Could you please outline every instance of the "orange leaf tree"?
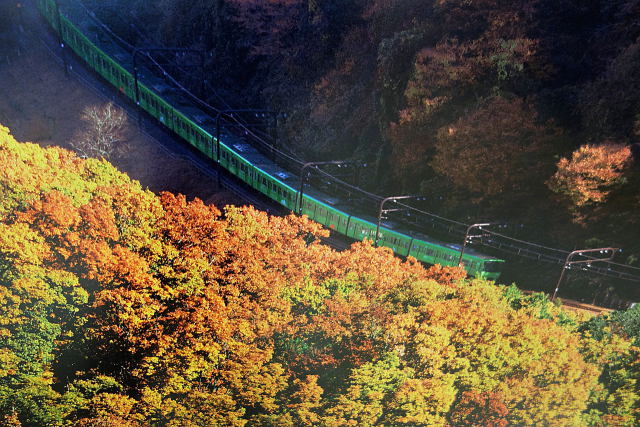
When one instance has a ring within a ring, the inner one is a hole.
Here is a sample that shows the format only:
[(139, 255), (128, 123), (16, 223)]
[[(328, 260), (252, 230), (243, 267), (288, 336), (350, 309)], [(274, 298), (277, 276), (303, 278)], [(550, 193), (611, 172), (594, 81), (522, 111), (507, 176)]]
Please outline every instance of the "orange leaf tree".
[(571, 159), (561, 158), (557, 165), (557, 171), (549, 180), (547, 184), (552, 191), (568, 196), (575, 207), (579, 207), (591, 204), (604, 202), (611, 191), (625, 182), (624, 172), (631, 162), (631, 150), (627, 144), (605, 143), (597, 145), (583, 145), (572, 153)]
[[(0, 337), (0, 416), (31, 424), (178, 425), (314, 425), (375, 424), (440, 425), (455, 421), (499, 425), (499, 416), (514, 424), (566, 424), (633, 419), (635, 369), (624, 370), (624, 361), (634, 360), (625, 337), (599, 341), (575, 333), (567, 317), (543, 318), (541, 310), (484, 281), (467, 281), (461, 268), (424, 267), (413, 258), (401, 261), (387, 248), (375, 248), (367, 240), (339, 253), (307, 237), (328, 234), (319, 225), (302, 216), (272, 217), (249, 207), (219, 209), (167, 193), (156, 197), (101, 160), (80, 160), (65, 150), (16, 144), (3, 127), (0, 142), (0, 187), (6, 196), (0, 200)], [(597, 384), (599, 374), (616, 376), (617, 380)]]

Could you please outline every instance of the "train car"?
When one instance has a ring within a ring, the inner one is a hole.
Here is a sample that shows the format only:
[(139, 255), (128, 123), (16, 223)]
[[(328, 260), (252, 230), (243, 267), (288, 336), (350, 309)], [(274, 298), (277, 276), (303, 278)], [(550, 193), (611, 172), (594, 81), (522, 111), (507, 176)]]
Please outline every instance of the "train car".
[[(213, 137), (214, 131), (212, 118), (189, 104), (171, 100), (171, 88), (158, 79), (154, 81), (152, 76), (141, 75), (136, 89), (133, 75), (117, 59), (127, 57), (127, 52), (108, 54), (79, 29), (72, 21), (58, 11), (57, 4), (54, 0), (38, 0), (38, 6), (41, 13), (61, 38), (62, 42), (71, 48), (75, 54), (121, 93), (184, 140), (254, 189), (293, 211), (298, 211), (330, 229), (358, 240), (370, 239), (375, 242), (377, 223), (355, 216), (326, 202), (331, 199), (316, 189), (310, 188), (303, 194), (294, 189), (299, 178), (283, 170), (253, 147), (233, 135), (225, 135), (225, 141), (218, 141)], [(427, 264), (457, 265), (461, 248), (423, 236), (400, 231), (386, 225), (379, 228), (378, 245), (389, 247), (400, 256), (412, 256)], [(494, 280), (498, 279), (502, 260), (481, 254), (469, 249), (465, 252), (463, 263), (470, 275)]]
[[(434, 241), (423, 236), (418, 237), (413, 240), (411, 247), (410, 255), (423, 262), (430, 264), (440, 264), (446, 266), (454, 266), (458, 265), (459, 256), (462, 248), (457, 245)], [(475, 251), (467, 247), (461, 261), (470, 276), (492, 280), (497, 280), (500, 274), (500, 268), (504, 262), (504, 260), (482, 254)]]

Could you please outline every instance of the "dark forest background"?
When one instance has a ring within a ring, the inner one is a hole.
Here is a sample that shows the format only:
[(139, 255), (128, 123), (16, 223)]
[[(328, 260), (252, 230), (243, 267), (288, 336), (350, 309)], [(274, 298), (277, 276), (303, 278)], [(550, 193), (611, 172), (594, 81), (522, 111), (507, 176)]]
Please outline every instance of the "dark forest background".
[[(567, 249), (612, 245), (626, 249), (615, 260), (637, 265), (640, 252), (637, 208), (640, 202), (638, 156), (640, 136), (640, 2), (636, 0), (436, 0), (198, 0), (161, 0), (151, 9), (144, 0), (100, 2), (99, 14), (116, 32), (134, 44), (198, 48), (207, 51), (206, 78), (217, 91), (208, 93), (209, 102), (274, 109), (289, 113), (281, 128), (289, 149), (310, 160), (333, 159), (360, 159), (372, 164), (364, 184), (379, 194), (423, 194), (429, 211), (464, 221), (507, 220), (512, 226), (509, 235)], [(618, 292), (628, 299), (638, 298), (632, 285), (618, 284)], [(555, 269), (547, 278), (534, 273), (539, 288), (548, 287), (558, 273)], [(610, 280), (589, 278), (587, 288), (609, 286)], [(584, 278), (573, 286), (585, 287)]]

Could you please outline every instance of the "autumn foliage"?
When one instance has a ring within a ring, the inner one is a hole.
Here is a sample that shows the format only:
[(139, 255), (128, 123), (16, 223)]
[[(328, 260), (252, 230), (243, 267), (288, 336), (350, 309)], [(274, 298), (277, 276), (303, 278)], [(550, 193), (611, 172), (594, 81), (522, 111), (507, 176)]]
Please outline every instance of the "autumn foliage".
[[(435, 140), (435, 154), (430, 165), (439, 173), (450, 178), (454, 184), (481, 196), (494, 196), (501, 193), (527, 189), (530, 185), (529, 178), (544, 171), (543, 160), (549, 153), (554, 140), (560, 131), (551, 124), (544, 125), (538, 124), (535, 111), (521, 99), (507, 99), (495, 97), (486, 101), (473, 113), (440, 129)], [(493, 162), (492, 167), (487, 167), (483, 162), (490, 157)], [(513, 174), (513, 170), (519, 170), (519, 174)], [(538, 181), (544, 179), (543, 174)]]
[[(220, 209), (168, 193), (155, 196), (102, 160), (80, 159), (68, 151), (15, 142), (6, 128), (0, 128), (0, 283), (0, 415), (5, 423), (29, 425), (319, 425), (576, 425), (614, 420), (629, 424), (637, 422), (637, 352), (623, 332), (597, 335), (595, 327), (584, 327), (552, 305), (479, 280), (466, 280), (461, 269), (436, 266), (427, 269), (411, 258), (403, 262), (387, 250), (363, 241), (340, 253), (308, 237), (326, 235), (325, 229), (303, 217), (273, 217), (249, 207)], [(623, 368), (628, 361), (636, 361), (635, 370)]]
[(611, 191), (625, 182), (624, 172), (631, 162), (631, 151), (629, 146), (624, 144), (606, 143), (598, 145), (586, 145), (582, 146), (572, 153), (571, 159), (561, 158), (557, 165), (557, 171), (548, 182), (549, 187), (555, 192), (567, 195), (575, 206), (579, 207), (589, 204), (604, 202)]

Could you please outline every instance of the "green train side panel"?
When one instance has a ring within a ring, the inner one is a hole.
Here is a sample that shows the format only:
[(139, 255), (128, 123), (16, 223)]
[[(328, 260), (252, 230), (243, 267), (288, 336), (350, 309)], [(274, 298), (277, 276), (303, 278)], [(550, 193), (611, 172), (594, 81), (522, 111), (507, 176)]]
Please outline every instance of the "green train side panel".
[(190, 132), (193, 133), (194, 143), (199, 149), (199, 150), (212, 159), (215, 159), (215, 146), (214, 142), (213, 137), (198, 126), (192, 123)]
[(270, 186), (272, 181), (272, 177), (262, 170), (258, 169), (258, 174), (255, 186), (254, 188), (263, 194), (269, 196), (271, 192)]
[(436, 252), (432, 246), (423, 241), (419, 240), (414, 240), (411, 248), (410, 255), (423, 262), (430, 264), (434, 264), (438, 263), (437, 259), (438, 260)]
[(314, 199), (313, 199), (309, 196), (305, 194), (303, 194), (302, 206), (301, 213), (303, 215), (307, 215), (308, 217), (313, 219), (316, 218), (316, 210), (317, 206)]
[(437, 245), (425, 243), (435, 249), (435, 253), (436, 263), (440, 264), (444, 266), (457, 266), (459, 257), (459, 251)]
[(303, 211), (313, 220), (323, 225), (331, 230), (346, 234), (347, 226), (349, 222), (349, 215), (328, 205), (309, 197), (310, 198), (305, 198), (305, 207)]
[(95, 69), (116, 88), (121, 93), (131, 99), (135, 98), (133, 77), (130, 72), (103, 52), (95, 45), (65, 17), (62, 17), (62, 31), (64, 39), (68, 46), (79, 56)]
[(325, 206), (317, 202), (314, 198), (310, 198), (307, 203), (314, 206), (314, 213), (312, 217), (310, 214), (310, 218), (323, 225), (325, 225), (328, 221), (328, 215), (329, 213)]
[(252, 178), (250, 174), (250, 163), (240, 156), (236, 155), (235, 157), (237, 161), (238, 166), (237, 167), (237, 177), (244, 182), (251, 185), (252, 181)]
[(374, 242), (376, 228), (373, 224), (356, 217), (351, 217), (347, 231), (348, 236), (357, 240), (361, 240), (368, 239)]
[(238, 176), (239, 164), (236, 153), (227, 147), (222, 148), (223, 157), (225, 160), (227, 170), (234, 175)]
[(289, 209), (294, 210), (295, 208), (296, 192), (292, 189), (282, 183), (276, 181), (275, 190), (272, 189), (272, 194), (271, 198)]
[(258, 167), (248, 162), (249, 167), (249, 178), (247, 182), (253, 188), (268, 197), (291, 210), (295, 210), (296, 206), (296, 200), (297, 192), (290, 187), (279, 181)]
[(350, 215), (344, 212), (340, 211), (336, 209), (333, 209), (328, 226), (329, 228), (338, 232), (346, 235), (347, 230), (347, 226), (349, 223), (349, 219)]
[[(409, 253), (409, 247), (411, 240), (409, 236), (402, 234), (392, 230), (385, 227), (380, 227), (378, 239), (378, 245), (383, 246), (390, 247), (396, 253), (400, 255), (405, 256)], [(375, 240), (375, 234), (374, 237)]]
[(174, 131), (191, 145), (207, 156), (211, 156), (211, 149), (210, 145), (211, 137), (207, 134), (192, 121), (178, 110), (174, 108), (173, 111), (174, 123), (175, 127)]
[(140, 97), (140, 106), (149, 114), (153, 117), (160, 121), (164, 123), (164, 118), (167, 113), (166, 108), (162, 105), (166, 104), (162, 99), (162, 98), (142, 84), (139, 85)]
[(267, 181), (267, 196), (272, 199), (277, 200), (278, 200), (278, 189), (279, 183), (277, 179), (271, 176), (268, 176)]
[[(430, 264), (438, 264), (446, 266), (458, 266), (459, 251), (449, 248), (444, 247), (419, 240), (414, 240), (411, 249), (410, 255), (423, 262)], [(463, 258), (463, 263), (467, 272), (471, 276), (494, 280), (498, 278), (500, 274), (499, 272), (489, 273), (483, 271), (486, 260), (466, 253)]]
[[(380, 227), (378, 242), (379, 246), (384, 246), (389, 247), (396, 253), (403, 256), (408, 255), (411, 241), (410, 237), (401, 233), (389, 229), (385, 227)], [(352, 216), (345, 234), (350, 237), (359, 240), (368, 239), (375, 242), (377, 225)]]
[(54, 2), (51, 0), (38, 0), (37, 5), (41, 13), (49, 23), (53, 29), (57, 32), (59, 31), (57, 19), (57, 11)]

